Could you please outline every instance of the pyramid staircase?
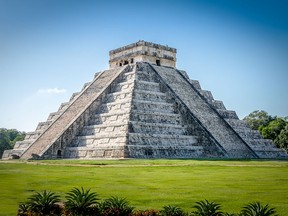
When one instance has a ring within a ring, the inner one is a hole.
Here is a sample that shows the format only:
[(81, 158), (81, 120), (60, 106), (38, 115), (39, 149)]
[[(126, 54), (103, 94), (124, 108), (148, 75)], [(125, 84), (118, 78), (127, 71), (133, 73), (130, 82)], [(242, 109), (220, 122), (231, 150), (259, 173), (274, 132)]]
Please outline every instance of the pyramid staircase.
[[(202, 90), (198, 80), (190, 80), (185, 71), (181, 71), (179, 70), (173, 69), (174, 74), (177, 70), (180, 76), (185, 80), (190, 83), (193, 90), (201, 96), (203, 101), (204, 101), (209, 105), (211, 110), (212, 110), (221, 118), (225, 120), (228, 125), (237, 135), (248, 148), (253, 151), (254, 155), (259, 158), (286, 158), (288, 155), (284, 150), (277, 148), (273, 142), (269, 139), (263, 139), (263, 138), (259, 131), (251, 129), (249, 125), (244, 121), (239, 119), (235, 111), (229, 110), (226, 109), (222, 101), (214, 100), (213, 96), (211, 92), (206, 90)], [(223, 139), (218, 141), (223, 145)], [(215, 126), (214, 129), (217, 128), (219, 131), (219, 123), (216, 128)], [(204, 124), (207, 117), (205, 115)], [(232, 145), (235, 145), (235, 141), (233, 141)], [(206, 115), (210, 112), (206, 112), (204, 114)], [(157, 65), (152, 67), (157, 68)], [(236, 150), (237, 154), (240, 151)], [(159, 66), (158, 70), (162, 68)], [(202, 117), (198, 115), (199, 119)], [(174, 78), (172, 82), (175, 82)], [(207, 129), (209, 126), (207, 124)], [(211, 124), (211, 121), (208, 123)]]
[(133, 67), (133, 70), (122, 74), (120, 79), (112, 86), (104, 101), (99, 107), (79, 134), (73, 140), (70, 146), (66, 148), (64, 157), (69, 158), (105, 158), (109, 157), (116, 158), (122, 157), (137, 158), (153, 158), (164, 157), (168, 158), (175, 157), (179, 158), (198, 157), (203, 154), (204, 147), (197, 142), (197, 137), (189, 134), (188, 127), (183, 120), (181, 114), (177, 113), (172, 102), (168, 102), (167, 94), (161, 91), (159, 83), (155, 82), (153, 75), (149, 74), (144, 71), (140, 71), (139, 64)]
[(9, 158), (17, 156), (24, 159), (35, 158), (177, 158), (197, 158), (201, 157), (234, 158), (272, 158), (287, 157), (286, 153), (280, 149), (276, 148), (270, 140), (264, 140), (259, 132), (251, 130), (247, 124), (239, 119), (234, 111), (227, 110), (221, 101), (214, 100), (211, 92), (201, 89), (199, 82), (195, 80), (190, 80), (185, 71), (181, 71), (173, 68), (158, 66), (142, 62), (139, 62), (97, 73), (91, 83), (85, 84), (81, 92), (73, 94), (69, 102), (61, 104), (58, 111), (50, 114), (46, 122), (39, 123), (35, 132), (27, 133), (24, 141), (17, 142), (13, 150), (4, 151), (3, 158)]

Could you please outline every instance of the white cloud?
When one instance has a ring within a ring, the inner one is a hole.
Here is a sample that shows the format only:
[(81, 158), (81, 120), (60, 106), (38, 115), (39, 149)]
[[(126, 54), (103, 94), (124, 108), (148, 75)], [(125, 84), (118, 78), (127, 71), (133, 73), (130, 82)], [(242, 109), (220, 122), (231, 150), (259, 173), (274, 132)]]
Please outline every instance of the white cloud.
[(67, 90), (65, 89), (51, 88), (47, 88), (49, 89), (39, 89), (37, 92), (37, 94), (59, 94), (66, 93)]

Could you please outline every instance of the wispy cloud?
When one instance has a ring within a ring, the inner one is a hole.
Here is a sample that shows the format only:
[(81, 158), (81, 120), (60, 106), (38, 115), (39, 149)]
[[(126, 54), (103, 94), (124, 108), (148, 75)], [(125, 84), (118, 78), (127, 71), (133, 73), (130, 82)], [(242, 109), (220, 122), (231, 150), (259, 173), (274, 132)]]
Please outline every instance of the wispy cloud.
[(59, 94), (66, 93), (67, 90), (66, 89), (52, 88), (48, 88), (46, 89), (39, 89), (37, 92), (37, 94)]

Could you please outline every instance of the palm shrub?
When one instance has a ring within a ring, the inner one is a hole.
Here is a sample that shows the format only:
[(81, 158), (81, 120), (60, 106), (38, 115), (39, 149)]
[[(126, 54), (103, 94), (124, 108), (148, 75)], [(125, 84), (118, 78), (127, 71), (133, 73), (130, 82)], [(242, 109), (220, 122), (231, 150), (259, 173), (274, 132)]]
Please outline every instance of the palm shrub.
[(163, 216), (185, 216), (189, 215), (185, 212), (179, 207), (175, 206), (167, 205), (168, 206), (163, 206), (163, 210), (162, 208), (161, 213)]
[(197, 216), (222, 216), (223, 214), (223, 212), (221, 210), (221, 205), (213, 201), (211, 202), (207, 200), (203, 200), (195, 203), (197, 204), (192, 207), (196, 209), (196, 211), (192, 212), (192, 215)]
[(90, 192), (90, 189), (84, 190), (82, 186), (81, 189), (77, 188), (73, 188), (70, 192), (69, 191), (65, 197), (66, 198), (65, 207), (66, 209), (70, 214), (79, 216), (92, 214), (97, 212), (97, 203), (98, 197), (97, 199), (98, 194), (94, 192)]
[(52, 192), (49, 192), (45, 190), (42, 192), (36, 192), (35, 194), (28, 198), (28, 200), (26, 204), (28, 206), (24, 207), (26, 206), (22, 204), (21, 203), (19, 207), (22, 209), (28, 207), (28, 212), (35, 213), (38, 215), (47, 215), (60, 214), (60, 207), (56, 203), (60, 201), (59, 196)]
[(106, 216), (127, 216), (132, 215), (132, 214), (134, 207), (130, 206), (128, 201), (124, 198), (120, 198), (116, 196), (113, 196), (105, 200), (99, 204), (101, 215)]
[(242, 208), (240, 215), (243, 216), (276, 216), (276, 212), (275, 208), (269, 207), (269, 206), (267, 203), (264, 207), (260, 202), (252, 202), (243, 207)]
[(29, 207), (28, 203), (23, 202), (25, 203), (20, 203), (18, 209), (18, 214), (16, 215), (21, 216), (27, 216), (29, 212)]

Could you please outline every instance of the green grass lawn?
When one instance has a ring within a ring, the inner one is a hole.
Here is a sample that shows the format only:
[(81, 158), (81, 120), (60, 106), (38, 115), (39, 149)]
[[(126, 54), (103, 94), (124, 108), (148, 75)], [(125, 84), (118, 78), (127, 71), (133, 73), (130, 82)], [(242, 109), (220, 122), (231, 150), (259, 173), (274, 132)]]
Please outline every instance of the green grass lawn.
[(99, 198), (103, 199), (112, 196), (126, 197), (131, 205), (139, 209), (160, 209), (164, 205), (176, 205), (188, 211), (192, 210), (191, 206), (197, 201), (204, 199), (221, 203), (224, 210), (231, 213), (240, 211), (241, 206), (253, 201), (259, 201), (276, 208), (279, 215), (288, 215), (288, 161), (254, 161), (186, 160), (166, 160), (159, 160), (63, 160), (41, 161), (0, 161), (0, 180), (1, 192), (0, 215), (16, 215), (18, 203), (24, 200), (35, 191), (48, 190), (58, 193), (64, 198), (64, 193), (75, 187), (90, 188), (99, 194)]

